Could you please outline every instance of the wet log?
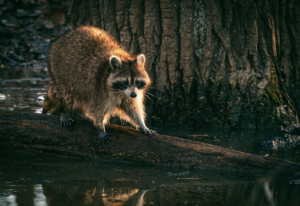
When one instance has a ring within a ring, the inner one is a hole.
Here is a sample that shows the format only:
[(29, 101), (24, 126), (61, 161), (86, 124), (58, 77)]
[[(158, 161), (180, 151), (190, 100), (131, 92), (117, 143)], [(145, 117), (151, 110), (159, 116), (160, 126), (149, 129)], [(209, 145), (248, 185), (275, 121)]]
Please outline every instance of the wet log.
[(205, 143), (198, 142), (180, 138), (158, 134), (152, 137), (145, 135), (140, 131), (131, 128), (114, 125), (107, 126), (107, 131), (112, 137), (112, 141), (105, 144), (99, 144), (97, 129), (92, 126), (88, 121), (77, 120), (72, 129), (67, 129), (60, 126), (58, 116), (16, 112), (0, 112), (0, 149), (18, 152), (28, 152), (40, 154), (46, 154), (88, 158), (103, 161), (129, 163), (135, 163), (162, 166), (185, 167), (197, 169), (262, 172), (272, 172), (284, 174), (291, 174), (300, 170), (300, 164), (272, 158), (265, 158), (261, 156), (242, 152)]

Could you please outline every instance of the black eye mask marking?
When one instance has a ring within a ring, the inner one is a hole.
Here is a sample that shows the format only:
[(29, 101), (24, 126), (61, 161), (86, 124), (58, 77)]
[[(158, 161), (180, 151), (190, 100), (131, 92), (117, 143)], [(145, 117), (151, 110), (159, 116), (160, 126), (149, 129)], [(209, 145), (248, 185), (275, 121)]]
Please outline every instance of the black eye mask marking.
[(136, 80), (136, 82), (135, 83), (137, 88), (140, 89), (144, 88), (146, 84), (144, 83), (146, 82)]
[(128, 86), (128, 81), (117, 81), (119, 82), (114, 82), (113, 84), (113, 88), (116, 89), (121, 90), (125, 90)]

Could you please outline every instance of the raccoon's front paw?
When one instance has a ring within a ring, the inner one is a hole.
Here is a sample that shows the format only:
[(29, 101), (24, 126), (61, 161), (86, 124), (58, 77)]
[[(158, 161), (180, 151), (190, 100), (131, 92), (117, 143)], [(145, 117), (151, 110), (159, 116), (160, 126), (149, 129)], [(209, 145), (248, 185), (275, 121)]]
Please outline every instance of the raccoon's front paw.
[(145, 128), (143, 131), (146, 135), (150, 135), (151, 136), (157, 133), (156, 132), (156, 131), (148, 129), (149, 128)]
[(70, 117), (69, 119), (69, 116), (65, 114), (61, 114), (60, 118), (60, 122), (61, 126), (68, 128), (72, 126), (73, 121)]
[(112, 139), (108, 136), (111, 136), (107, 134), (104, 130), (100, 130), (99, 133), (99, 139), (100, 143), (105, 143), (111, 140)]

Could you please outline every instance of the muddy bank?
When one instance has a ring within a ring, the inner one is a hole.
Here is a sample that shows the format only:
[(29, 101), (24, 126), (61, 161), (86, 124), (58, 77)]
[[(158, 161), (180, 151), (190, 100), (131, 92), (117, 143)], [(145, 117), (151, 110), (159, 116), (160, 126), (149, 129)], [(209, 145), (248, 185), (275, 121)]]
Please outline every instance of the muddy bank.
[(107, 144), (99, 144), (97, 129), (93, 127), (90, 123), (77, 120), (73, 129), (69, 129), (61, 128), (59, 124), (59, 117), (44, 115), (27, 113), (7, 112), (0, 112), (0, 146), (1, 150), (5, 150), (43, 154), (59, 155), (88, 158), (102, 161), (145, 164), (149, 165), (183, 167), (188, 167), (198, 169), (207, 169), (237, 171), (266, 172), (285, 173), (290, 174), (300, 170), (300, 165), (295, 163), (245, 153), (217, 146), (164, 135), (157, 135), (150, 137), (137, 130), (114, 125), (109, 125), (106, 130), (112, 137), (112, 141)]

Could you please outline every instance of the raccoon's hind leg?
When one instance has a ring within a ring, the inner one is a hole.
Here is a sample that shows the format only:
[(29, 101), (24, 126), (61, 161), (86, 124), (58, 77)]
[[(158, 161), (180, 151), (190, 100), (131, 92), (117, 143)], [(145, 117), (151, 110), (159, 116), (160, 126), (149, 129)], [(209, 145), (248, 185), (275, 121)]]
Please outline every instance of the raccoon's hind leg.
[(60, 122), (61, 126), (68, 128), (72, 126), (73, 126), (73, 122), (74, 122), (72, 118), (70, 116), (70, 111), (72, 111), (69, 107), (65, 106), (64, 102), (63, 101), (59, 101), (61, 102), (61, 107), (60, 105), (59, 111), (61, 115), (60, 116)]
[(73, 122), (73, 118), (72, 120), (69, 115), (66, 113), (61, 113), (60, 120), (61, 127), (62, 126), (68, 128), (72, 126)]

